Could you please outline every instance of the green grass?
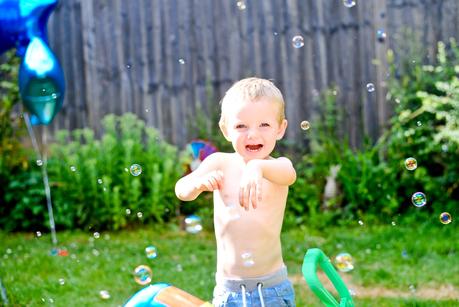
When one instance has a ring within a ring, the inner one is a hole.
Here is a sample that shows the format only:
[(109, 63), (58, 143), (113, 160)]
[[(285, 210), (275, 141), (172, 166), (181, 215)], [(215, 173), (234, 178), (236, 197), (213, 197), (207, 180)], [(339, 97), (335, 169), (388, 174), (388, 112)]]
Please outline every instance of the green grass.
[[(143, 287), (134, 282), (132, 272), (137, 265), (146, 264), (153, 269), (153, 282), (167, 282), (205, 300), (211, 300), (215, 268), (215, 243), (212, 231), (203, 231), (195, 236), (179, 230), (176, 226), (171, 224), (128, 231), (103, 233), (96, 240), (91, 232), (58, 232), (59, 246), (70, 251), (67, 257), (49, 255), (52, 246), (49, 234), (38, 238), (32, 233), (5, 234), (0, 232), (0, 276), (6, 289), (10, 303), (14, 306), (38, 306), (49, 305), (58, 306), (118, 306)], [(284, 258), (289, 269), (289, 274), (298, 281), (295, 285), (298, 306), (323, 306), (300, 278), (303, 255), (308, 248), (320, 247), (330, 258), (345, 250), (353, 255), (356, 269), (348, 273), (340, 273), (349, 282), (360, 289), (382, 289), (378, 297), (369, 297), (357, 291), (356, 306), (457, 306), (459, 286), (458, 228), (453, 223), (449, 225), (421, 224), (415, 225), (335, 227), (320, 230), (304, 227), (284, 231), (282, 238), (284, 249)], [(437, 289), (442, 286), (452, 287), (455, 294), (448, 299), (439, 300), (422, 296), (423, 289)], [(144, 250), (149, 244), (157, 247), (158, 255), (157, 259), (147, 259)], [(407, 296), (401, 297), (387, 297), (383, 290), (397, 291)], [(108, 290), (111, 296), (109, 300), (101, 300), (99, 290)], [(418, 290), (410, 293), (410, 285)], [(405, 249), (407, 257), (401, 257)], [(64, 279), (65, 283), (61, 285), (59, 279)]]

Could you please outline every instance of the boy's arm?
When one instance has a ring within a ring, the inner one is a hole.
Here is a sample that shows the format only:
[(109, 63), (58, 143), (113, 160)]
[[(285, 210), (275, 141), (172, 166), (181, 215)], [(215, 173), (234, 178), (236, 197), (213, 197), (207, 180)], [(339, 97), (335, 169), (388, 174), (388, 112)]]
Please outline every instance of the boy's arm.
[(288, 158), (284, 157), (279, 157), (281, 158), (266, 160), (257, 160), (259, 159), (249, 161), (247, 167), (258, 167), (261, 169), (262, 175), (264, 178), (276, 184), (289, 186), (293, 184), (296, 180), (296, 172), (291, 162)]
[(210, 155), (205, 159), (204, 159), (196, 170), (178, 180), (175, 186), (175, 193), (178, 198), (183, 201), (191, 201), (197, 198), (203, 191), (212, 191), (218, 189), (220, 189), (223, 181), (223, 173), (219, 169), (221, 153), (215, 153)]

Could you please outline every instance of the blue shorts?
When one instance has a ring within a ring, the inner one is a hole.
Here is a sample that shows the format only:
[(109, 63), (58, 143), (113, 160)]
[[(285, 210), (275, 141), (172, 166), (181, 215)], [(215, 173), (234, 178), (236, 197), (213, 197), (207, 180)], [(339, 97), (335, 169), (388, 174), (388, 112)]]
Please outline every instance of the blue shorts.
[[(293, 287), (287, 276), (287, 269), (284, 267), (277, 272), (258, 278), (253, 278), (238, 280), (233, 280), (217, 278), (217, 285), (215, 286), (212, 304), (217, 307), (243, 307), (243, 293), (245, 292), (246, 307), (261, 307), (261, 300), (263, 300), (265, 307), (295, 307), (295, 297)], [(246, 288), (243, 291), (242, 287)]]

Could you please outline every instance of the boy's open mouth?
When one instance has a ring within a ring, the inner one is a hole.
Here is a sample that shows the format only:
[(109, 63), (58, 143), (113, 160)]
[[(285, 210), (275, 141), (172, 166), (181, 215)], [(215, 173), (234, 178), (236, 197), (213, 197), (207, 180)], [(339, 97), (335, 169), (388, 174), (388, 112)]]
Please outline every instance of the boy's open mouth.
[(258, 144), (254, 145), (246, 145), (246, 149), (249, 151), (252, 151), (253, 152), (261, 150), (261, 148), (264, 146), (261, 144)]

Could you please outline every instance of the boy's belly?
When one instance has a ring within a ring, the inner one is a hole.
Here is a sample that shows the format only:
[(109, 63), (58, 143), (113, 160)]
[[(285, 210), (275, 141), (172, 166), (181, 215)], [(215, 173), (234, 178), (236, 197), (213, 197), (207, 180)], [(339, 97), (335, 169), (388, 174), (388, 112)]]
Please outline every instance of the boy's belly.
[(280, 238), (280, 232), (282, 224), (283, 212), (278, 212), (279, 216), (273, 216), (274, 212), (270, 212), (266, 209), (258, 208), (259, 209), (246, 211), (241, 210), (240, 214), (233, 218), (227, 214), (219, 214), (214, 217), (215, 231), (217, 246), (217, 274), (229, 278), (255, 277), (265, 275), (278, 270), (283, 266), (282, 252)]

